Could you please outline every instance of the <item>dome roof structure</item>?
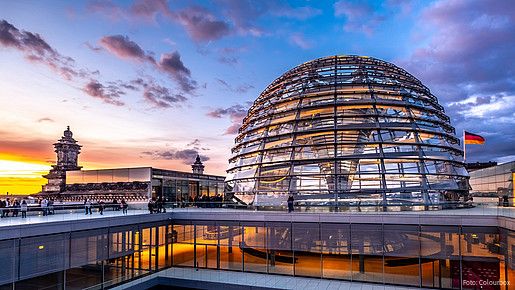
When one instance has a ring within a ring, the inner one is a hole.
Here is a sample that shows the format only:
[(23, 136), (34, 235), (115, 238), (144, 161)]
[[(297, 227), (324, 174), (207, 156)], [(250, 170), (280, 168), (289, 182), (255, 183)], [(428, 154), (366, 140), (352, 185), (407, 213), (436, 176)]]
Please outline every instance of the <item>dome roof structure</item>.
[(233, 147), (226, 179), (229, 191), (237, 201), (247, 204), (262, 205), (282, 204), (289, 194), (293, 194), (296, 200), (307, 204), (326, 203), (373, 205), (437, 205), (462, 202), (468, 199), (468, 174), (463, 165), (463, 153), (449, 118), (435, 96), (417, 79), (402, 69), (390, 63), (369, 57), (355, 56), (331, 56), (314, 60), (295, 67), (272, 82), (258, 97), (248, 111)]

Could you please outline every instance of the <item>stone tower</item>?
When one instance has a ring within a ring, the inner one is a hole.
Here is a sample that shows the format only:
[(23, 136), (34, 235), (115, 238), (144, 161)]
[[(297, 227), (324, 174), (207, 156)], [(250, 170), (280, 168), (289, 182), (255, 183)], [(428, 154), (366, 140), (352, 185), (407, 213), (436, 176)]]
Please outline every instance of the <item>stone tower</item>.
[(59, 142), (53, 144), (57, 157), (57, 161), (48, 174), (42, 176), (48, 180), (48, 183), (42, 187), (42, 191), (46, 193), (58, 193), (64, 191), (66, 182), (66, 171), (79, 170), (83, 167), (78, 166), (78, 156), (80, 153), (81, 147), (74, 138), (69, 126), (67, 128), (64, 132), (63, 136), (57, 141)]
[(203, 174), (204, 170), (204, 166), (205, 167), (201, 161), (200, 157), (201, 156), (197, 155), (196, 159), (194, 163), (193, 165), (192, 163), (192, 169), (193, 173), (198, 174)]

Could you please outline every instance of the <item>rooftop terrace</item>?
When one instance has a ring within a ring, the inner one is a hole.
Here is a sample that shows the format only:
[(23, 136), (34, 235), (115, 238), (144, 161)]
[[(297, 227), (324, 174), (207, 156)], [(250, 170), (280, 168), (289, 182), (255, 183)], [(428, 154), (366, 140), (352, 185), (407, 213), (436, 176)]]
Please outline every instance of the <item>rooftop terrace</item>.
[(26, 218), (16, 217), (1, 218), (0, 223), (0, 239), (12, 238), (78, 230), (83, 230), (129, 224), (170, 220), (243, 221), (271, 222), (275, 221), (288, 222), (310, 222), (384, 224), (439, 225), (470, 226), (492, 226), (515, 230), (515, 207), (502, 207), (490, 205), (481, 205), (472, 208), (426, 211), (397, 211), (393, 212), (369, 211), (332, 211), (328, 208), (301, 208), (292, 213), (278, 210), (237, 209), (223, 208), (199, 208), (195, 207), (177, 208), (168, 208), (166, 213), (154, 214), (149, 214), (147, 210), (139, 209), (130, 209), (125, 215), (120, 211), (105, 210), (102, 216), (97, 212), (86, 216), (82, 210), (71, 210), (56, 212), (56, 214), (44, 216), (40, 214), (30, 215)]

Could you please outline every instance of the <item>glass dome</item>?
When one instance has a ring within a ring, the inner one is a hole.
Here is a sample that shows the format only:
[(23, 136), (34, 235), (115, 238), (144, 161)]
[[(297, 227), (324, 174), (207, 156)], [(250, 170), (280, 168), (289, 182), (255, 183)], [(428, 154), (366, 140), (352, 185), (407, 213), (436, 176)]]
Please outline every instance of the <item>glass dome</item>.
[(417, 79), (402, 69), (390, 63), (369, 57), (355, 56), (330, 56), (302, 64), (285, 73), (270, 84), (259, 96), (248, 111), (233, 146), (226, 180), (229, 192), (238, 202), (257, 205), (282, 205), (289, 194), (293, 194), (296, 201), (310, 204), (357, 203), (361, 205), (434, 205), (462, 202), (468, 199), (468, 175), (463, 163), (463, 156), (458, 139), (448, 117), (434, 95)]

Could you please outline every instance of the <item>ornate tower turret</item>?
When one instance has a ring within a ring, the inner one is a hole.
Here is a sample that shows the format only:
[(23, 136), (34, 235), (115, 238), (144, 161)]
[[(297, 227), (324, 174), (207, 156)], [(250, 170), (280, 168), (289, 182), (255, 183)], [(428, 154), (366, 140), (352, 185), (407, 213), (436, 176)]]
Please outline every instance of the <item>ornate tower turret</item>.
[(68, 125), (67, 128), (64, 132), (64, 136), (59, 139), (58, 142), (53, 144), (55, 148), (55, 152), (57, 153), (57, 163), (55, 166), (61, 169), (66, 170), (79, 170), (81, 167), (78, 166), (78, 155), (82, 146), (77, 144), (77, 140), (73, 139), (73, 134), (70, 130), (70, 128)]
[(66, 171), (79, 170), (83, 167), (78, 166), (78, 156), (80, 153), (81, 147), (74, 138), (69, 126), (67, 128), (64, 132), (62, 137), (57, 141), (59, 142), (53, 144), (54, 146), (57, 157), (57, 162), (47, 174), (42, 176), (48, 180), (48, 183), (42, 187), (42, 191), (46, 193), (58, 193), (64, 191), (65, 187)]
[(203, 174), (204, 168), (205, 167), (201, 161), (200, 157), (201, 156), (197, 155), (196, 159), (194, 163), (193, 165), (192, 163), (192, 169), (193, 173), (198, 174)]

